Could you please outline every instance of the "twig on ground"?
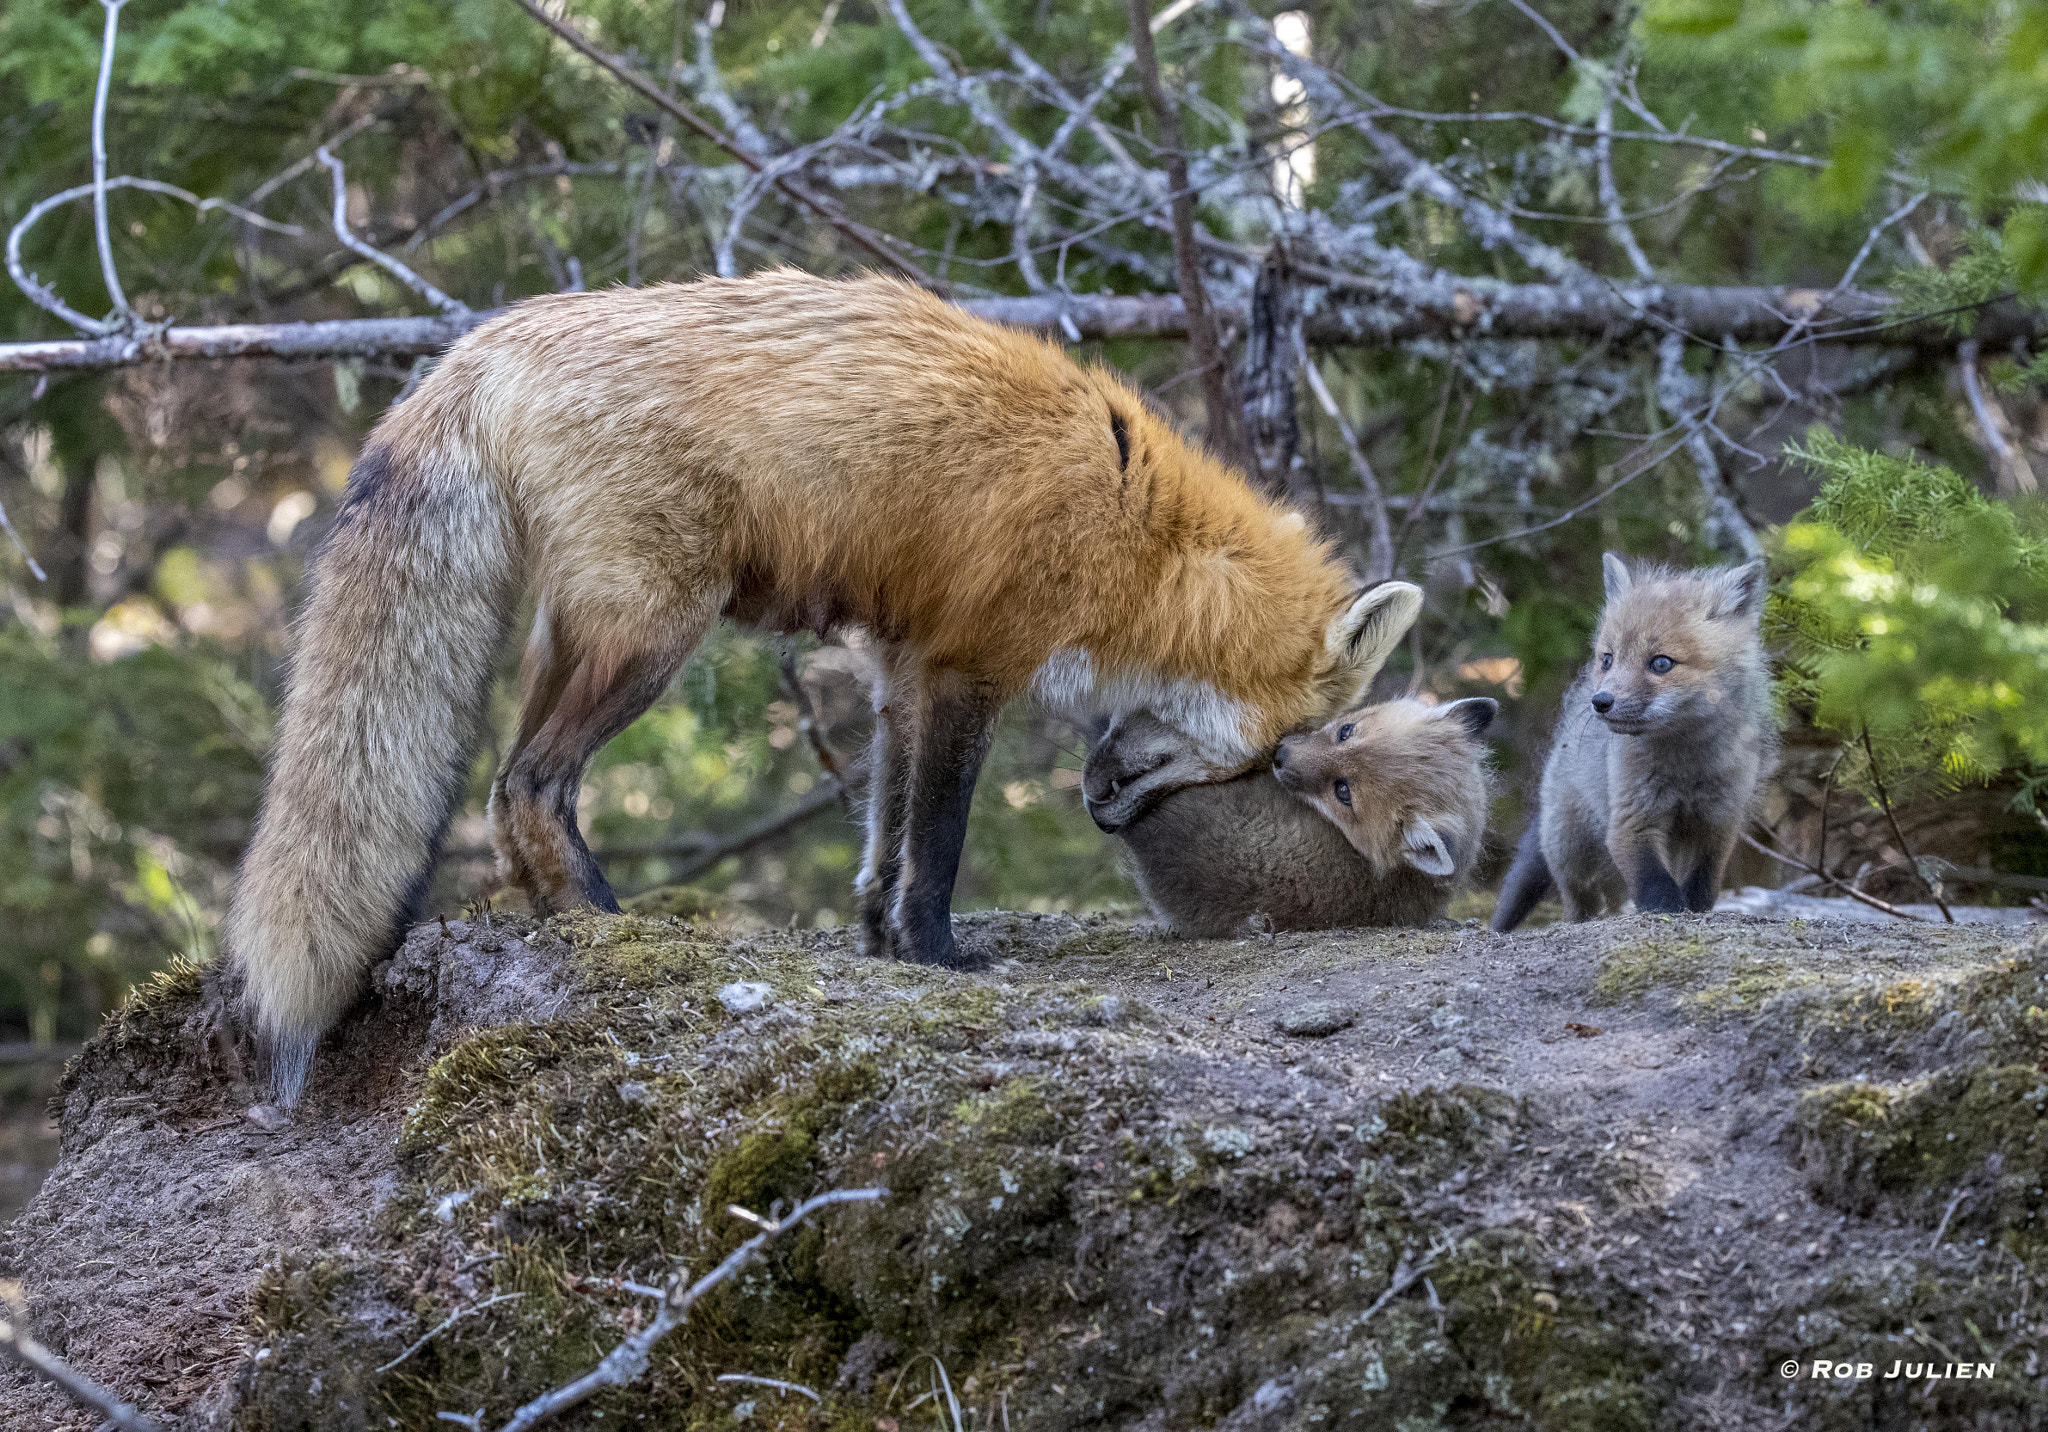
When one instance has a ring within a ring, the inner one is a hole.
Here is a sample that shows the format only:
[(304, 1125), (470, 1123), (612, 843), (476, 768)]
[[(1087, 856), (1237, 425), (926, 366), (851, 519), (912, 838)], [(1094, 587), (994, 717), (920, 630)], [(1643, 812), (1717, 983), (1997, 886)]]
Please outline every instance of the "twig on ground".
[(1934, 904), (1940, 909), (1946, 923), (1955, 924), (1954, 918), (1936, 883), (1925, 874), (1896, 817), (1881, 777), (1878, 761), (1866, 727), (1861, 733), (1860, 737), (1869, 766), (1872, 785), (1888, 824), (1904, 858), (1928, 892)]
[(811, 1399), (815, 1403), (822, 1405), (822, 1398), (816, 1391), (802, 1385), (775, 1379), (743, 1374), (729, 1373), (719, 1375), (716, 1380), (722, 1383), (740, 1383), (766, 1386), (788, 1393), (800, 1394)]
[(418, 1339), (390, 1361), (374, 1369), (375, 1374), (381, 1375), (400, 1365), (440, 1334), (459, 1321), (494, 1305), (524, 1297), (525, 1293), (513, 1292), (493, 1296), (483, 1301), (458, 1310)]
[(11, 1320), (0, 1316), (0, 1352), (16, 1360), (61, 1388), (77, 1401), (100, 1412), (105, 1420), (103, 1426), (116, 1428), (123, 1432), (163, 1432), (162, 1425), (76, 1369), (14, 1325)]
[(1744, 831), (1740, 837), (1744, 842), (1759, 853), (1806, 874), (1818, 876), (1828, 884), (1839, 888), (1852, 899), (1899, 919), (1919, 923), (1927, 923), (1922, 917), (1896, 907), (1863, 892), (1853, 885), (1829, 876), (1803, 860), (1763, 844)]
[(1353, 1327), (1364, 1323), (1424, 1276), (1436, 1262), (1440, 1250), (1432, 1247), (1419, 1262), (1410, 1263), (1408, 1250), (1404, 1248), (1397, 1262), (1397, 1267), (1387, 1288), (1354, 1322)]
[[(545, 1419), (580, 1404), (606, 1387), (628, 1385), (645, 1373), (655, 1344), (686, 1322), (695, 1303), (755, 1261), (779, 1235), (803, 1223), (815, 1211), (834, 1204), (877, 1201), (887, 1196), (884, 1188), (836, 1190), (808, 1199), (780, 1221), (769, 1221), (733, 1205), (726, 1211), (755, 1224), (761, 1231), (744, 1242), (711, 1271), (677, 1295), (665, 1296), (650, 1323), (612, 1350), (590, 1373), (523, 1405), (499, 1432), (524, 1432)], [(457, 1420), (445, 1412), (440, 1417)]]
[(1930, 1253), (1940, 1245), (1951, 1221), (1959, 1206), (1972, 1196), (1971, 1189), (1959, 1189), (1946, 1206), (1929, 1246)]

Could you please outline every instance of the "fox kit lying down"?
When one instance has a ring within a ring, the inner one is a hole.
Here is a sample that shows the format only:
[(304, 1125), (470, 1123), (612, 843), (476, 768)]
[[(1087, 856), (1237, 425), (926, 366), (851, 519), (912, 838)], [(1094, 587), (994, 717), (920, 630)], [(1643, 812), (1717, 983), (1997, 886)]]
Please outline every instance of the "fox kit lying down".
[(1711, 910), (1729, 856), (1764, 776), (1773, 768), (1778, 740), (1759, 625), (1766, 583), (1764, 564), (1684, 571), (1648, 566), (1632, 569), (1611, 551), (1604, 558), (1607, 603), (1594, 641), (1594, 658), (1565, 696), (1564, 713), (1541, 783), (1540, 808), (1519, 845), (1491, 925), (1497, 931), (1513, 930), (1555, 883), (1568, 920), (1585, 920), (1619, 904), (1622, 888), (1645, 913)]
[[(1403, 699), (1349, 713), (1316, 731), (1282, 740), (1272, 768), (1224, 782), (1188, 786), (1165, 795), (1117, 830), (1131, 853), (1139, 886), (1158, 916), (1177, 934), (1223, 938), (1251, 927), (1284, 930), (1425, 924), (1438, 915), (1482, 848), (1490, 795), (1483, 733), (1498, 710), (1495, 702), (1479, 697), (1438, 706)], [(1186, 739), (1152, 717), (1131, 717), (1092, 755), (1083, 790), (1091, 805), (1123, 771), (1146, 768)]]

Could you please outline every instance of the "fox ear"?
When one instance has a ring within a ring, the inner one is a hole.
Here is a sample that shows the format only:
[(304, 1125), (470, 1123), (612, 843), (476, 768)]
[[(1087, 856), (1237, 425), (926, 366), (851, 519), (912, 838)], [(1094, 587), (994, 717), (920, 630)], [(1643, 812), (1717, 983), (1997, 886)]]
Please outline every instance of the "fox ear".
[(1715, 615), (1722, 618), (1746, 618), (1754, 620), (1760, 617), (1767, 588), (1767, 567), (1762, 558), (1727, 571), (1723, 579), (1723, 590)]
[(1403, 826), (1404, 849), (1401, 856), (1418, 871), (1434, 877), (1444, 877), (1454, 873), (1455, 862), (1445, 841), (1428, 820), (1417, 814)]
[(1328, 626), (1325, 646), (1338, 669), (1356, 673), (1356, 689), (1362, 692), (1415, 621), (1423, 604), (1421, 589), (1407, 582), (1391, 581), (1378, 584), (1360, 592)]
[(1497, 715), (1499, 708), (1498, 702), (1490, 698), (1474, 697), (1452, 702), (1438, 709), (1437, 714), (1440, 719), (1453, 719), (1462, 724), (1470, 734), (1479, 735), (1489, 727)]
[(1608, 601), (1613, 601), (1625, 595), (1631, 588), (1633, 579), (1622, 557), (1617, 552), (1609, 551), (1603, 554), (1603, 565), (1605, 596)]

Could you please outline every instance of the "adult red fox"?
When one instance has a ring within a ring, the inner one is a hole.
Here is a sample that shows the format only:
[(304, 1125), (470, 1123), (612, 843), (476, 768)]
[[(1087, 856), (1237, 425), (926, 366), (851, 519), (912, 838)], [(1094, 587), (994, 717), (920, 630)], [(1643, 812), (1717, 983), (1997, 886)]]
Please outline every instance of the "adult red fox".
[(867, 948), (946, 966), (957, 960), (948, 916), (971, 793), (998, 709), (1032, 684), (1067, 703), (1150, 708), (1191, 736), (1210, 775), (1248, 768), (1284, 733), (1355, 702), (1364, 676), (1357, 648), (1382, 606), (1290, 515), (1183, 441), (1114, 375), (1079, 367), (1049, 342), (980, 321), (909, 285), (876, 277), (838, 283), (783, 270), (751, 278), (537, 298), (470, 334), (369, 439), (312, 573), (258, 825), (224, 931), (284, 1102), (297, 1098), (317, 1040), (354, 998), (366, 966), (392, 947), (425, 889), (476, 741), (495, 655), (524, 585), (539, 599), (523, 670), (524, 708), (491, 793), (491, 821), (502, 872), (544, 910), (579, 904), (618, 908), (574, 821), (580, 776), (591, 755), (656, 700), (719, 614), (782, 629), (864, 626), (882, 647), (865, 863), (858, 883)]

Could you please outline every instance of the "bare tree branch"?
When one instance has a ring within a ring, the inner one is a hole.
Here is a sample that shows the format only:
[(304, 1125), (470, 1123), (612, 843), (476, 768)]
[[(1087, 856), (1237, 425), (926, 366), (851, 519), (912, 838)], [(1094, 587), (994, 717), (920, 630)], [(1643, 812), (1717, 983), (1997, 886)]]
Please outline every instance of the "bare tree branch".
[(132, 320), (133, 314), (120, 282), (112, 250), (106, 199), (107, 183), (107, 155), (105, 139), (105, 114), (110, 88), (111, 72), (117, 38), (119, 13), (128, 0), (101, 0), (105, 16), (101, 57), (96, 85), (91, 127), (95, 231), (102, 276), (113, 307), (114, 323), (119, 326)]
[[(1772, 344), (1805, 318), (1805, 341), (1838, 343), (1859, 340), (1909, 353), (1952, 354), (1963, 340), (1935, 317), (1893, 317), (1893, 301), (1878, 292), (1850, 291), (1834, 297), (1811, 288), (1667, 285), (1574, 287), (1546, 284), (1505, 284), (1489, 279), (1440, 273), (1413, 280), (1389, 281), (1347, 277), (1341, 289), (1325, 292), (1304, 318), (1304, 339), (1317, 347), (1379, 347), (1431, 338), (1624, 339), (1678, 330), (1719, 333), (1740, 344)], [(105, 370), (151, 361), (250, 357), (315, 360), (349, 357), (411, 357), (438, 352), (493, 314), (475, 311), (463, 319), (417, 317), (166, 328), (146, 334), (0, 344), (0, 373)], [(961, 299), (958, 306), (981, 317), (1082, 341), (1122, 338), (1186, 339), (1186, 312), (1178, 295), (1051, 294), (1031, 297)], [(1974, 335), (1987, 346), (2048, 336), (2048, 313), (2003, 301), (1980, 308)], [(1225, 300), (1214, 305), (1215, 314), (1239, 325), (1246, 319), (1243, 305)], [(1879, 375), (1896, 371), (1898, 361), (1886, 359)]]
[(1369, 529), (1366, 560), (1361, 575), (1367, 584), (1388, 580), (1393, 576), (1394, 552), (1386, 496), (1356, 434), (1344, 417), (1312, 354), (1303, 353), (1302, 371), (1319, 405), (1336, 426), (1363, 490), (1361, 506)]
[(1763, 556), (1762, 545), (1714, 451), (1706, 425), (1714, 404), (1710, 381), (1691, 375), (1684, 366), (1685, 338), (1675, 330), (1663, 336), (1658, 345), (1658, 373), (1655, 389), (1660, 408), (1685, 432), (1684, 446), (1695, 467), (1705, 504), (1708, 535), (1715, 546), (1738, 560), (1749, 561)]
[(1160, 129), (1160, 152), (1171, 196), (1171, 231), (1191, 355), (1201, 375), (1210, 444), (1224, 460), (1251, 471), (1257, 462), (1242, 434), (1242, 400), (1235, 390), (1234, 375), (1222, 350), (1201, 269), (1194, 228), (1194, 199), (1189, 180), (1184, 137), (1177, 108), (1160, 81), (1147, 0), (1129, 0), (1130, 42), (1141, 85)]
[(0, 1351), (60, 1387), (78, 1402), (99, 1412), (105, 1419), (104, 1425), (126, 1432), (163, 1432), (162, 1425), (93, 1380), (78, 1371), (5, 1318), (0, 1318)]
[(332, 224), (335, 235), (345, 247), (382, 268), (439, 309), (446, 317), (457, 320), (468, 318), (473, 312), (464, 304), (447, 294), (401, 261), (385, 253), (354, 235), (347, 222), (347, 189), (344, 166), (323, 144), (316, 151), (316, 158), (332, 173)]
[(102, 201), (106, 190), (134, 188), (175, 198), (194, 206), (202, 214), (217, 210), (231, 213), (249, 223), (286, 235), (301, 236), (306, 232), (297, 225), (275, 222), (252, 210), (223, 199), (202, 197), (164, 181), (116, 175), (100, 184), (79, 185), (49, 196), (33, 205), (9, 232), (4, 256), (10, 277), (31, 301), (73, 327), (87, 333), (104, 334), (118, 332), (122, 325), (93, 319), (65, 305), (50, 286), (44, 284), (26, 267), (20, 252), (28, 231), (50, 212), (64, 204), (90, 195)]
[[(515, 0), (525, 11), (559, 38), (662, 110), (758, 173), (767, 163), (688, 107), (663, 92), (620, 59), (601, 50), (571, 26), (549, 15), (535, 0)], [(849, 218), (835, 201), (818, 195), (786, 174), (774, 180), (776, 188), (905, 278), (937, 292), (944, 288), (891, 246), (887, 236)]]
[(2027, 459), (2006, 433), (2002, 414), (1982, 388), (1978, 370), (1980, 347), (1978, 339), (1973, 337), (1958, 345), (1957, 368), (1965, 396), (1986, 448), (1997, 467), (1999, 485), (2015, 492), (2031, 493), (2037, 490), (2037, 483)]

